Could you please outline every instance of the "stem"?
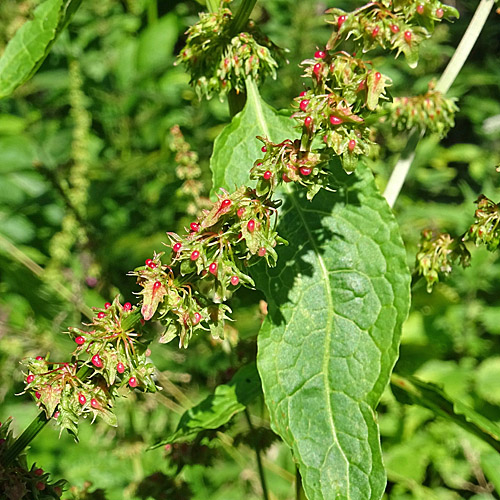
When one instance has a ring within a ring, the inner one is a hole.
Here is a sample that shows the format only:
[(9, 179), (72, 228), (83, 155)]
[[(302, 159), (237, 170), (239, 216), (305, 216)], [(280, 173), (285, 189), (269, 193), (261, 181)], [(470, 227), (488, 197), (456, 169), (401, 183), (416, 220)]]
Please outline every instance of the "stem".
[[(488, 16), (494, 5), (495, 0), (481, 0), (476, 11), (453, 56), (441, 76), (436, 86), (436, 90), (445, 94), (450, 88), (462, 68), (486, 22)], [(396, 165), (392, 173), (386, 188), (384, 195), (389, 205), (393, 207), (398, 197), (412, 163), (415, 156), (415, 151), (419, 141), (425, 132), (424, 128), (417, 139), (418, 132), (413, 132), (408, 140), (408, 144), (401, 158)], [(411, 153), (408, 147), (410, 143), (415, 144)]]
[[(268, 492), (265, 478), (264, 471), (260, 454), (259, 444), (255, 444), (256, 457), (261, 484), (263, 492), (263, 496), (264, 500), (269, 500)], [(244, 411), (250, 430), (255, 435), (255, 430), (251, 421), (249, 412), (247, 407)]]
[(2, 463), (6, 468), (11, 464), (44, 427), (48, 421), (44, 412), (40, 412), (31, 423), (24, 431), (14, 442), (11, 447), (7, 449), (2, 459)]
[(250, 15), (255, 5), (257, 0), (242, 0), (239, 9), (233, 19), (229, 32), (230, 36), (233, 36), (242, 31), (248, 21)]
[(208, 10), (208, 11), (213, 13), (218, 11), (220, 3), (218, 0), (207, 0), (206, 2), (206, 6)]
[(149, 26), (155, 24), (158, 20), (158, 9), (157, 0), (150, 0), (147, 11), (148, 22)]

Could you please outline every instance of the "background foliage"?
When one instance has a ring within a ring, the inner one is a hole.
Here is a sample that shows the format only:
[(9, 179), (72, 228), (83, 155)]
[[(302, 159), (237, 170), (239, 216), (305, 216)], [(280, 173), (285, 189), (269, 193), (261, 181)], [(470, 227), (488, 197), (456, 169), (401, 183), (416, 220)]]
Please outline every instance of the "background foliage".
[[(84, 319), (85, 306), (100, 306), (119, 292), (129, 301), (137, 287), (125, 274), (161, 247), (167, 230), (178, 231), (190, 223), (193, 198), (177, 171), (169, 128), (178, 123), (199, 159), (204, 196), (211, 189), (208, 165), (213, 141), (229, 119), (226, 102), (198, 100), (182, 68), (173, 65), (186, 28), (195, 22), (202, 6), (194, 2), (104, 0), (83, 4), (34, 78), (0, 103), (0, 421), (13, 414), (18, 431), (27, 425), (37, 410), (27, 398), (13, 396), (24, 387), (18, 360), (50, 351), (53, 358), (64, 358), (74, 345), (61, 332)], [(175, 429), (180, 414), (230, 378), (236, 369), (255, 358), (256, 336), (265, 310), (260, 294), (243, 290), (231, 303), (237, 319), (221, 342), (199, 337), (183, 352), (174, 345), (154, 346), (152, 353), (164, 390), (154, 395), (129, 397), (118, 405), (119, 428), (82, 425), (79, 445), (63, 434), (60, 440), (50, 426), (34, 441), (28, 457), (56, 477), (65, 477), (74, 488), (67, 498), (85, 498), (85, 493), (101, 487), (106, 498), (182, 498), (204, 499), (261, 498), (252, 440), (265, 450), (264, 465), (273, 498), (293, 498), (295, 471), (289, 451), (272, 434), (261, 397), (250, 409), (257, 430), (251, 431), (243, 413), (221, 429), (200, 435), (193, 444), (182, 443), (146, 452), (147, 447)], [(497, 14), (493, 12), (468, 62), (449, 93), (459, 98), (456, 126), (442, 142), (430, 136), (419, 146), (416, 162), (395, 209), (412, 266), (421, 228), (430, 227), (460, 235), (472, 221), (475, 197), (482, 193), (498, 202), (500, 147), (500, 31)], [(497, 300), (500, 268), (496, 255), (474, 248), (471, 269), (457, 271), (429, 295), (421, 282), (414, 289), (412, 310), (405, 326), (397, 372), (440, 384), (450, 396), (463, 402), (493, 421), (500, 422), (500, 307)], [(402, 404), (387, 389), (378, 408), (385, 462), (388, 470), (387, 499), (492, 499), (500, 496), (500, 460), (495, 452), (460, 428), (421, 407)], [(352, 8), (351, 2), (332, 2), (271, 0), (258, 4), (252, 16), (278, 45), (288, 48), (289, 64), (279, 70), (277, 81), (268, 80), (259, 91), (276, 108), (285, 108), (303, 88), (298, 63), (326, 43), (330, 32), (321, 15), (327, 7)], [(468, 24), (477, 2), (456, 1), (461, 20), (438, 28), (434, 37), (422, 47), (420, 64), (411, 71), (402, 60), (372, 56), (377, 66), (393, 79), (393, 96), (424, 93), (431, 78), (438, 76)], [(402, 136), (381, 126), (379, 151), (368, 161), (382, 189), (403, 145)], [(0, 6), (0, 52), (39, 1), (4, 0)]]

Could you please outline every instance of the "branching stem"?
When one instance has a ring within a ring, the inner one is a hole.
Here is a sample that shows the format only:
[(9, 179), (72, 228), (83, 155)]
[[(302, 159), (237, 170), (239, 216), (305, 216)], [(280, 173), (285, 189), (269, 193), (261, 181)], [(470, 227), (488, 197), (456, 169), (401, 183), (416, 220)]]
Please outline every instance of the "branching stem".
[[(495, 0), (481, 0), (475, 13), (454, 54), (440, 78), (436, 86), (436, 90), (445, 94), (450, 88), (462, 68), (486, 22), (489, 14), (494, 6)], [(413, 131), (403, 152), (392, 173), (386, 188), (384, 195), (389, 205), (393, 207), (398, 197), (414, 159), (417, 145), (419, 141), (425, 133), (425, 129), (420, 133)]]

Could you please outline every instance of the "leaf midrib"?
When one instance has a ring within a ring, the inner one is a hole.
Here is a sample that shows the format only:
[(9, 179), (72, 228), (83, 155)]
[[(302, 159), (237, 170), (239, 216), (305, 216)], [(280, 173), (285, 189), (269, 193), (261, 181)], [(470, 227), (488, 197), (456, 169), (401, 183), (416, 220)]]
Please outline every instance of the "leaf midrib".
[[(347, 498), (350, 499), (350, 489), (349, 462), (338, 440), (332, 412), (329, 390), (329, 357), (331, 345), (331, 340), (333, 324), (333, 314), (327, 314), (327, 321), (325, 327), (325, 341), (322, 368), (326, 406), (333, 438), (334, 436), (334, 441), (344, 460), (347, 466)], [(285, 191), (301, 220), (302, 224), (305, 229), (319, 266), (323, 279), (326, 295), (328, 311), (333, 311), (333, 306), (332, 291), (330, 283), (328, 271), (315, 240), (308, 226), (302, 209), (291, 187), (285, 185)], [(247, 94), (247, 98), (251, 100), (255, 110), (258, 123), (267, 138), (270, 139), (270, 133), (262, 111), (261, 100), (258, 96), (255, 82), (249, 77), (246, 82)], [(328, 452), (325, 455), (325, 461), (327, 456)]]
[[(327, 314), (327, 321), (325, 327), (325, 342), (322, 369), (324, 382), (326, 406), (335, 443), (343, 458), (347, 466), (347, 498), (350, 499), (350, 481), (348, 468), (349, 462), (338, 440), (332, 410), (329, 392), (329, 358), (334, 314)], [(322, 273), (329, 312), (334, 310), (332, 294), (328, 271), (315, 240), (307, 224), (302, 208), (298, 202), (293, 190), (290, 186), (285, 186), (285, 190), (302, 222)]]

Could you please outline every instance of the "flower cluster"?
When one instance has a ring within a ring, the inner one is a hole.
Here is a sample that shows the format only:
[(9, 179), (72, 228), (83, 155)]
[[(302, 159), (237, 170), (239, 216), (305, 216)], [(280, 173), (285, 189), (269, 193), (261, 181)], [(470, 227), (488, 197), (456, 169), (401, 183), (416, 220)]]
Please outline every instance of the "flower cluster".
[(493, 251), (498, 248), (500, 241), (500, 229), (499, 225), (500, 219), (500, 206), (482, 194), (476, 200), (477, 206), (475, 213), (475, 221), (462, 240), (473, 240), (478, 245), (481, 243), (485, 244), (488, 250)]
[(412, 97), (395, 97), (392, 102), (386, 104), (384, 108), (388, 111), (392, 126), (400, 130), (409, 130), (415, 127), (422, 129), (426, 129), (435, 134), (443, 138), (454, 125), (454, 116), (458, 109), (455, 98), (447, 98), (441, 93), (430, 88), (426, 94)]
[(431, 292), (433, 287), (439, 280), (440, 276), (446, 276), (452, 272), (452, 263), (458, 259), (463, 267), (467, 267), (470, 263), (470, 254), (463, 242), (459, 239), (453, 238), (447, 233), (439, 233), (428, 230), (423, 230), (418, 252), (416, 256), (416, 272), (427, 280), (427, 291)]
[(398, 56), (402, 51), (410, 67), (416, 67), (418, 60), (418, 49), (421, 42), (431, 36), (435, 23), (444, 19), (449, 20), (460, 15), (456, 9), (437, 0), (382, 0), (378, 2), (371, 2), (349, 13), (337, 8), (328, 9), (327, 13), (331, 18), (326, 21), (334, 25), (334, 29), (327, 46), (328, 49), (334, 49), (344, 40), (352, 38), (356, 45), (356, 50), (365, 52), (379, 47), (386, 49), (396, 50)]
[(222, 191), (211, 210), (205, 210), (197, 220), (192, 222), (184, 235), (168, 233), (172, 251), (168, 264), (161, 263), (162, 254), (155, 254), (154, 258), (146, 260), (146, 265), (136, 269), (133, 273), (141, 287), (142, 303), (141, 312), (145, 321), (150, 320), (155, 314), (166, 329), (159, 342), (168, 342), (178, 336), (181, 347), (187, 347), (192, 334), (197, 331), (208, 330), (215, 338), (223, 336), (225, 322), (231, 309), (224, 303), (241, 284), (252, 287), (254, 283), (247, 270), (250, 265), (263, 259), (272, 267), (277, 260), (276, 245), (285, 241), (277, 235), (273, 218), (278, 205), (266, 196), (259, 196), (255, 190), (243, 187), (231, 194)]
[(48, 473), (34, 464), (29, 468), (24, 454), (19, 456), (9, 465), (4, 465), (3, 457), (8, 449), (14, 444), (14, 440), (10, 426), (12, 419), (10, 418), (5, 421), (0, 423), (0, 491), (6, 499), (26, 500), (37, 499), (41, 500), (60, 499), (65, 485), (65, 480), (60, 480), (56, 482), (51, 482)]
[(380, 99), (385, 97), (385, 89), (390, 83), (390, 79), (374, 69), (371, 65), (344, 52), (331, 54), (327, 51), (317, 50), (313, 58), (303, 61), (304, 77), (310, 78), (312, 82), (311, 88), (303, 92), (295, 99), (299, 109), (293, 116), (302, 127), (302, 145), (309, 150), (315, 136), (320, 137), (329, 150), (325, 151), (331, 157), (332, 153), (341, 158), (343, 168), (349, 173), (355, 169), (359, 154), (368, 154), (372, 143), (370, 136), (370, 129), (366, 123), (366, 118), (378, 107)]
[(191, 82), (200, 98), (204, 96), (210, 98), (215, 95), (225, 96), (233, 89), (237, 92), (245, 92), (245, 79), (250, 76), (257, 82), (268, 76), (275, 78), (279, 60), (283, 60), (283, 51), (268, 39), (250, 20), (247, 24), (246, 30), (239, 33), (233, 33), (233, 14), (228, 8), (220, 8), (216, 13), (200, 13), (200, 21), (188, 29), (186, 45), (181, 51), (178, 57), (178, 61), (184, 64), (191, 76)]
[(37, 404), (45, 413), (48, 419), (54, 418), (62, 429), (66, 428), (76, 436), (79, 418), (91, 416), (93, 421), (98, 415), (110, 425), (116, 426), (116, 418), (112, 411), (113, 399), (119, 388), (126, 386), (133, 388), (138, 387), (146, 391), (153, 392), (157, 389), (153, 380), (154, 368), (147, 358), (147, 346), (150, 340), (148, 335), (134, 329), (134, 323), (138, 323), (138, 311), (129, 303), (121, 304), (117, 297), (113, 303), (106, 303), (103, 309), (98, 312), (91, 323), (86, 325), (87, 329), (70, 328), (68, 333), (72, 336), (77, 346), (73, 354), (74, 362), (53, 362), (47, 357), (27, 358), (23, 361), (27, 369), (25, 390), (31, 392)]

